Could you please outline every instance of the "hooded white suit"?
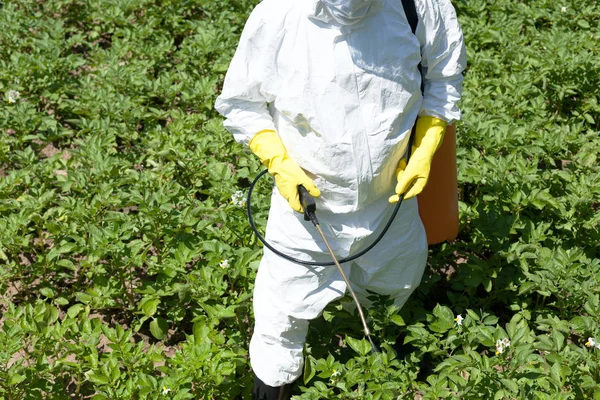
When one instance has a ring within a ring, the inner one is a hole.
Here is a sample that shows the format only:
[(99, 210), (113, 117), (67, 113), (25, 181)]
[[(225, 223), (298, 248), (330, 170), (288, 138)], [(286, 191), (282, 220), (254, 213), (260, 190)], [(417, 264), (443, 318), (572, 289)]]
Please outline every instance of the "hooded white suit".
[[(216, 103), (217, 110), (226, 117), (225, 125), (239, 142), (247, 144), (255, 133), (272, 129), (279, 134), (289, 154), (317, 185), (322, 195), (316, 199), (319, 219), (336, 255), (342, 258), (359, 251), (371, 243), (389, 217), (393, 208), (388, 202), (396, 183), (395, 170), (406, 149), (409, 134), (417, 115), (433, 116), (451, 122), (461, 117), (456, 104), (459, 99), (466, 58), (462, 35), (450, 0), (415, 0), (419, 22), (415, 36), (411, 31), (400, 0), (264, 0), (254, 10), (248, 20), (225, 80), (223, 91)], [(250, 348), (251, 363), (256, 375), (269, 386), (279, 386), (293, 381), (300, 375), (303, 362), (302, 350), (310, 319), (317, 317), (329, 302), (343, 295), (347, 287), (335, 267), (307, 267), (285, 261), (266, 249), (256, 279), (254, 294), (255, 328)], [(362, 301), (367, 289), (392, 296), (401, 306), (420, 281), (427, 256), (426, 236), (418, 214), (416, 199), (405, 201), (386, 237), (369, 253), (351, 263), (343, 265)], [(315, 229), (294, 212), (274, 187), (266, 235), (267, 240), (287, 254), (306, 260), (331, 261)], [(422, 62), (425, 93), (420, 92), (421, 78), (417, 65)]]

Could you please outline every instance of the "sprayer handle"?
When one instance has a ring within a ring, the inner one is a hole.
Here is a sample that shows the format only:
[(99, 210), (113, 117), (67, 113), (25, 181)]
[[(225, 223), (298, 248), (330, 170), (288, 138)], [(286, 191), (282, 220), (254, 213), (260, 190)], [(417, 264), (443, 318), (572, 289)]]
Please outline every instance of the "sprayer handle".
[(314, 220), (315, 216), (316, 208), (316, 204), (314, 199), (309, 193), (303, 185), (299, 185), (298, 190), (300, 202), (304, 210), (304, 221), (310, 221)]

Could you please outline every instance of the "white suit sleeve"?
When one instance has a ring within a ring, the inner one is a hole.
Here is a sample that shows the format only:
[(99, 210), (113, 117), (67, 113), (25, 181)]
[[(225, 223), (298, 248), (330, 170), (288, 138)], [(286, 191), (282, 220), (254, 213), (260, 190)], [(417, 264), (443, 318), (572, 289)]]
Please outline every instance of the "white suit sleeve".
[(421, 44), (422, 62), (424, 81), (424, 97), (419, 115), (424, 115), (436, 117), (451, 123), (462, 116), (457, 105), (462, 93), (463, 71), (466, 66), (466, 52), (463, 37), (454, 8), (449, 0), (417, 0), (416, 4), (419, 21), (416, 34)]
[(252, 13), (246, 23), (237, 48), (226, 75), (222, 92), (216, 101), (215, 107), (218, 112), (225, 117), (224, 125), (233, 135), (236, 141), (247, 145), (251, 138), (257, 133), (263, 130), (276, 130), (273, 121), (268, 111), (267, 103), (273, 101), (272, 97), (264, 93), (262, 89), (267, 65), (272, 59), (271, 54), (272, 50), (269, 45), (270, 35), (266, 31), (268, 26), (261, 14), (264, 7), (260, 3)]

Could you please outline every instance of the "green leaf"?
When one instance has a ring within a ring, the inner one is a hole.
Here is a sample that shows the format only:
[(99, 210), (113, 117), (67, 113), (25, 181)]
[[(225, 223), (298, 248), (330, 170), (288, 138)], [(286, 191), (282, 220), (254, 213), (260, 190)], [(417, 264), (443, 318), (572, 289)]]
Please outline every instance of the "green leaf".
[(64, 306), (68, 304), (69, 304), (69, 300), (64, 297), (59, 297), (54, 300), (55, 304), (59, 305), (60, 306)]
[(497, 316), (493, 315), (489, 315), (484, 318), (483, 323), (484, 325), (488, 325), (492, 326), (497, 324), (499, 319)]
[(306, 386), (312, 379), (315, 376), (316, 372), (313, 365), (313, 361), (312, 357), (309, 357), (306, 361), (304, 366), (303, 381)]
[(472, 320), (479, 322), (481, 319), (479, 315), (472, 310), (468, 309), (467, 311), (467, 315), (471, 317)]
[(41, 289), (40, 290), (40, 294), (48, 298), (53, 298), (54, 296), (54, 292), (51, 288), (45, 287)]
[(556, 351), (560, 352), (562, 349), (564, 345), (565, 337), (559, 330), (555, 329), (553, 329), (552, 334), (552, 338)]
[(550, 370), (550, 375), (552, 378), (556, 383), (558, 387), (562, 386), (562, 373), (560, 364), (558, 362), (553, 364)]
[(97, 374), (91, 371), (89, 373), (85, 373), (89, 381), (95, 384), (103, 385), (107, 385), (110, 382), (108, 377), (102, 374)]
[(8, 381), (9, 386), (15, 386), (21, 383), (22, 382), (26, 379), (26, 376), (18, 374), (11, 374)]
[(406, 325), (403, 319), (400, 315), (396, 314), (395, 314), (390, 318), (391, 322), (392, 322), (398, 326), (404, 326)]
[(67, 316), (70, 318), (75, 318), (84, 307), (84, 305), (79, 303), (70, 307), (67, 311)]
[(357, 353), (362, 356), (365, 356), (369, 354), (371, 350), (371, 346), (369, 342), (365, 339), (360, 340), (352, 338), (353, 337), (346, 336), (346, 341), (351, 348)]
[(152, 316), (156, 313), (157, 309), (157, 308), (160, 303), (161, 302), (159, 298), (151, 298), (146, 300), (142, 300), (140, 306), (143, 312), (147, 317), (151, 317)]
[(578, 26), (584, 29), (589, 29), (591, 27), (589, 23), (585, 20), (578, 20), (577, 23)]
[(199, 344), (207, 340), (209, 334), (211, 330), (209, 326), (207, 324), (205, 320), (200, 320), (193, 323), (193, 333), (196, 345), (197, 344)]
[(593, 125), (595, 124), (595, 120), (594, 119), (590, 114), (586, 113), (583, 115), (587, 122)]
[(493, 281), (490, 279), (484, 279), (482, 283), (483, 283), (484, 288), (488, 293), (492, 291), (493, 287)]
[(164, 340), (167, 336), (169, 327), (167, 321), (160, 317), (153, 319), (150, 323), (150, 330), (152, 334), (156, 339), (160, 340)]
[(437, 304), (433, 311), (433, 315), (436, 317), (432, 323), (430, 323), (429, 328), (434, 332), (443, 333), (449, 330), (453, 327), (454, 323), (454, 315), (450, 308)]
[(491, 328), (486, 326), (479, 326), (477, 327), (478, 335), (478, 339), (479, 341), (482, 345), (490, 347), (495, 345), (495, 342), (493, 337), (493, 333), (491, 332)]
[(504, 387), (512, 392), (512, 394), (518, 394), (519, 392), (519, 386), (517, 382), (509, 379), (501, 379), (501, 381)]
[(61, 259), (56, 262), (56, 264), (72, 271), (76, 271), (76, 269), (75, 265), (71, 260), (65, 259)]

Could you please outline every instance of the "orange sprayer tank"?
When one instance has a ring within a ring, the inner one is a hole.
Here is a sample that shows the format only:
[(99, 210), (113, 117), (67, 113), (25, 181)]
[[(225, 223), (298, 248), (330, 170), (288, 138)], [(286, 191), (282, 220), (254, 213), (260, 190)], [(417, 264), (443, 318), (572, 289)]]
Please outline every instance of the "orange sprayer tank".
[(457, 169), (456, 158), (456, 124), (447, 127), (443, 142), (434, 157), (428, 183), (422, 193), (417, 196), (420, 216), (425, 227), (428, 243), (435, 244), (448, 240), (452, 240), (457, 237), (459, 228), (458, 197)]

